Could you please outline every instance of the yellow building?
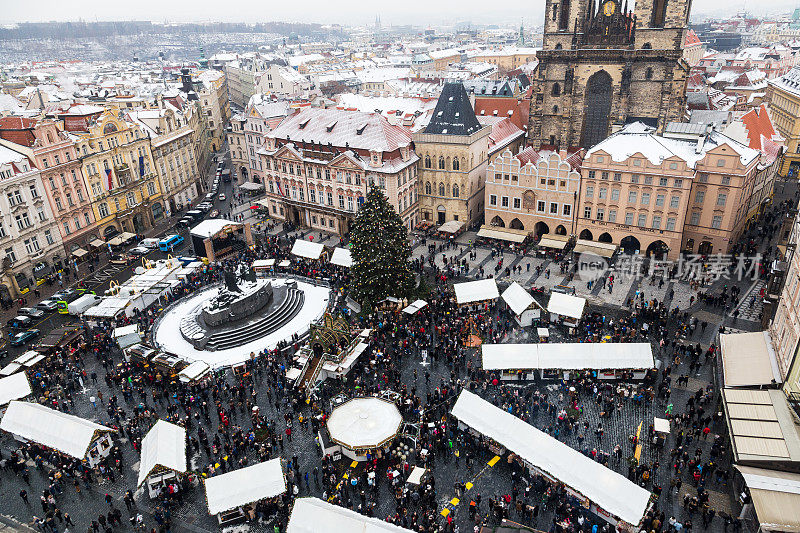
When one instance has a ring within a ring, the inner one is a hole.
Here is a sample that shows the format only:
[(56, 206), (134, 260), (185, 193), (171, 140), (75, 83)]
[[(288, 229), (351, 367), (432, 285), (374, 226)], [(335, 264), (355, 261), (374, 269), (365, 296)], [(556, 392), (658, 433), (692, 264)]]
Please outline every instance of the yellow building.
[(511, 46), (500, 49), (492, 49), (484, 50), (470, 57), (470, 61), (489, 63), (496, 66), (499, 72), (504, 73), (514, 70), (528, 63), (536, 61), (537, 48)]
[(767, 96), (774, 125), (786, 142), (786, 148), (778, 172), (781, 177), (798, 177), (800, 173), (800, 67), (795, 67), (784, 75), (768, 82)]
[(83, 172), (96, 220), (96, 236), (104, 240), (122, 232), (143, 233), (165, 216), (155, 165), (153, 161), (149, 139), (142, 129), (120, 118), (118, 111), (107, 109), (87, 124), (87, 131), (71, 131), (77, 137), (76, 144), (80, 155)]

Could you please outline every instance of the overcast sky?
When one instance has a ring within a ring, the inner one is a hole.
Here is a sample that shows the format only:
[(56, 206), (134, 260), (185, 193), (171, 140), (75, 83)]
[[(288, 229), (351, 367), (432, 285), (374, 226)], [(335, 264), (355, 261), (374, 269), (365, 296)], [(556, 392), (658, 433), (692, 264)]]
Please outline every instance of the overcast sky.
[[(0, 22), (6, 23), (32, 21), (121, 20), (188, 21), (280, 21), (358, 24), (374, 21), (375, 15), (380, 14), (383, 24), (410, 24), (421, 25), (426, 19), (432, 25), (448, 24), (457, 21), (470, 21), (474, 23), (510, 23), (523, 19), (528, 25), (541, 22), (544, 1), (522, 2), (510, 2), (500, 5), (482, 0), (416, 0), (367, 2), (363, 0), (306, 0), (302, 3), (270, 0), (236, 0), (230, 3), (208, 0), (138, 0), (134, 2), (86, 0), (38, 0), (32, 4), (15, 0), (0, 0)], [(755, 15), (774, 14), (793, 10), (798, 0), (693, 0), (693, 15), (709, 15), (722, 16), (746, 9)]]

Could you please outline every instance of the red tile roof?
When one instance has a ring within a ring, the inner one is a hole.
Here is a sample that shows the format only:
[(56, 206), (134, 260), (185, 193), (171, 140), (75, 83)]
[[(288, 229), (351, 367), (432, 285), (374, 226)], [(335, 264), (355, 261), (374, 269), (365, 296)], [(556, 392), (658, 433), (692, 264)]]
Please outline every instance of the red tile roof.
[(521, 162), (522, 166), (530, 162), (534, 164), (540, 159), (540, 154), (532, 147), (528, 147), (522, 151), (514, 156)]
[[(476, 116), (495, 116), (493, 112), (497, 111), (497, 117), (509, 117), (516, 126), (521, 129), (527, 129), (530, 105), (529, 94), (527, 98), (518, 99), (511, 97), (482, 97), (476, 96), (474, 107)], [(510, 116), (509, 111), (514, 111)]]
[(685, 48), (693, 45), (702, 45), (701, 41), (695, 32), (691, 29), (689, 29), (686, 34), (684, 44)]
[(754, 108), (742, 115), (741, 119), (748, 133), (749, 147), (758, 150), (763, 150), (764, 145), (762, 139), (773, 140), (776, 134), (775, 130), (765, 104), (762, 104), (759, 108)]
[(0, 118), (0, 137), (8, 141), (27, 147), (33, 146), (36, 139), (33, 130), (36, 124), (37, 120), (27, 117), (10, 116)]
[(489, 151), (493, 150), (498, 145), (502, 146), (510, 142), (513, 137), (519, 134), (522, 130), (513, 123), (509, 117), (478, 116), (478, 121), (483, 125), (488, 125), (492, 126), (492, 131), (489, 136)]

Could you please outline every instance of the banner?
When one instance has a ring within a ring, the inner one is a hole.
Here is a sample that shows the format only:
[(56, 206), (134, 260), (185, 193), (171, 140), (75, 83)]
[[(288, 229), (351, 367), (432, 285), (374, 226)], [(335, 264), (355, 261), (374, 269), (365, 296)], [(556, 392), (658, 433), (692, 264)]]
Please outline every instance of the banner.
[(143, 177), (145, 173), (144, 164), (144, 156), (139, 156), (139, 169), (140, 177)]
[(106, 169), (107, 179), (107, 190), (110, 191), (112, 190), (113, 186), (112, 170), (109, 168)]

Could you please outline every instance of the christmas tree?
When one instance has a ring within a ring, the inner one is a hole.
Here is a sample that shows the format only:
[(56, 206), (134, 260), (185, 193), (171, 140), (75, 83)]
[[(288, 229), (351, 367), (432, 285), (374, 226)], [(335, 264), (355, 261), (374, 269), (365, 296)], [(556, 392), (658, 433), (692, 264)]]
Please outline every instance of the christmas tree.
[(407, 237), (407, 230), (398, 214), (389, 203), (387, 198), (379, 188), (372, 186), (367, 194), (366, 200), (360, 208), (350, 229), (351, 253), (353, 264), (351, 271), (351, 287), (355, 298), (367, 309), (371, 309), (388, 296), (400, 298), (407, 296), (414, 289), (414, 277), (409, 264), (411, 250)]

